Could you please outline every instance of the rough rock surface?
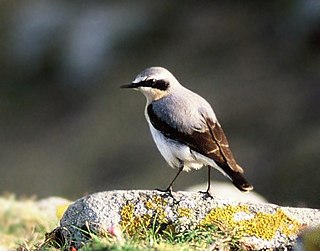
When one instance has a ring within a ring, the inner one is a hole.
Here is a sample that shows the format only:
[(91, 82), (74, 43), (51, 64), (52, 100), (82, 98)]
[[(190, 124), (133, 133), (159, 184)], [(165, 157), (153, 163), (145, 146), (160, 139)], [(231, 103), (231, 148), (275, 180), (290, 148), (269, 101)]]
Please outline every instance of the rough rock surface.
[(241, 236), (241, 241), (254, 250), (259, 250), (269, 248), (282, 248), (291, 247), (296, 239), (298, 232), (307, 226), (320, 225), (320, 210), (316, 209), (282, 207), (273, 204), (259, 203), (249, 203), (233, 201), (225, 198), (205, 198), (203, 194), (196, 192), (175, 192), (172, 197), (157, 191), (133, 190), (127, 191), (110, 191), (97, 193), (81, 198), (70, 205), (60, 221), (60, 228), (65, 239), (75, 247), (79, 247), (88, 240), (88, 236), (83, 230), (88, 229), (97, 234), (102, 233), (113, 227), (118, 226), (123, 230), (134, 233), (141, 224), (148, 226), (151, 222), (155, 222), (165, 228), (169, 226), (176, 232), (180, 232), (191, 229), (212, 224), (229, 229), (234, 229), (238, 236)]

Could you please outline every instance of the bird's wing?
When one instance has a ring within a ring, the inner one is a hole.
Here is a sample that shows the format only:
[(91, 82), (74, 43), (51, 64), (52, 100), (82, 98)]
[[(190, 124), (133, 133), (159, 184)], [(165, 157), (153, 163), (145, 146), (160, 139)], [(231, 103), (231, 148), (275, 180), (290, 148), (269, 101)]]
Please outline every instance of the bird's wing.
[(154, 128), (162, 133), (169, 138), (176, 141), (189, 146), (193, 150), (209, 158), (214, 160), (218, 166), (222, 167), (229, 167), (232, 171), (237, 172), (243, 173), (242, 168), (237, 164), (231, 151), (226, 137), (221, 127), (218, 122), (215, 122), (208, 118), (202, 115), (203, 122), (204, 122), (203, 126), (200, 131), (199, 128), (194, 128), (187, 132), (183, 132), (175, 127), (169, 120), (164, 117), (160, 117), (156, 109), (154, 109), (151, 103), (147, 108), (147, 112), (149, 116), (149, 119)]
[(207, 156), (212, 158), (215, 160), (216, 158), (220, 160), (224, 160), (220, 163), (224, 165), (227, 164), (233, 171), (243, 173), (243, 169), (237, 164), (231, 151), (229, 147), (229, 144), (222, 128), (219, 123), (211, 121), (210, 119), (206, 119), (206, 123), (208, 127), (208, 130), (214, 142), (215, 148), (212, 153)]

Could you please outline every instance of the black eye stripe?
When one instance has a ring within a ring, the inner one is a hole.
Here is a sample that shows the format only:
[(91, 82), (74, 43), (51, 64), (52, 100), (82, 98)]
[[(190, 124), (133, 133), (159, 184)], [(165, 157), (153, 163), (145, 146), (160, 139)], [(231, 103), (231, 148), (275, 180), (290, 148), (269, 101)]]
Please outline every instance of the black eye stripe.
[(164, 80), (160, 80), (151, 79), (143, 81), (138, 84), (140, 86), (156, 88), (156, 89), (163, 90), (163, 91), (168, 89), (169, 85), (170, 84), (166, 81)]
[(152, 87), (156, 81), (155, 79), (150, 79), (145, 81), (144, 80), (145, 86), (147, 86)]
[(153, 84), (153, 88), (156, 88), (160, 90), (164, 90), (163, 91), (168, 89), (169, 85), (169, 83), (164, 80), (158, 80)]

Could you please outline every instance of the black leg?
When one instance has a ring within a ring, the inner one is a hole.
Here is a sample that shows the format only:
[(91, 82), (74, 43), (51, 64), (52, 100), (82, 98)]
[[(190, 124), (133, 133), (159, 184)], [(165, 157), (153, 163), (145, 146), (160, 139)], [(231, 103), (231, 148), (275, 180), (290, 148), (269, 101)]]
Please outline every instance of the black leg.
[(176, 180), (177, 178), (183, 170), (184, 165), (182, 161), (180, 161), (180, 165), (178, 171), (178, 172), (173, 179), (169, 185), (165, 190), (157, 189), (156, 190), (167, 193), (172, 196), (172, 188), (173, 184)]
[(211, 167), (210, 166), (206, 167), (208, 168), (208, 177), (207, 184), (207, 188), (206, 192), (209, 193), (210, 193), (210, 187), (211, 183), (210, 185), (211, 179)]
[(210, 184), (211, 178), (210, 180), (211, 176), (211, 168), (210, 166), (206, 167), (208, 168), (208, 176), (207, 187), (206, 191), (202, 192), (201, 190), (200, 193), (202, 193), (204, 196), (204, 198), (209, 198), (207, 197), (212, 198), (213, 198), (211, 194), (210, 193)]

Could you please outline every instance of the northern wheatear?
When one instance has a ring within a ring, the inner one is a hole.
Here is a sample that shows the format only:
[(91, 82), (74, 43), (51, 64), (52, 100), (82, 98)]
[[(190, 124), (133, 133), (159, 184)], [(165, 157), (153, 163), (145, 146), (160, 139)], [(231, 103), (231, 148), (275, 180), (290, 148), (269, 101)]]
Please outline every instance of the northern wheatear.
[(210, 184), (210, 173), (211, 167), (215, 168), (229, 178), (238, 189), (245, 192), (254, 189), (243, 176), (243, 169), (237, 164), (231, 151), (226, 137), (219, 123), (213, 110), (207, 101), (197, 94), (182, 86), (172, 74), (164, 68), (160, 67), (151, 67), (142, 71), (130, 84), (122, 86), (122, 88), (131, 88), (141, 91), (145, 96), (147, 100), (145, 111), (145, 116), (148, 122), (152, 136), (160, 152), (171, 167), (178, 169), (178, 172), (165, 191), (172, 192), (172, 185), (182, 171), (188, 171), (191, 169), (199, 169), (204, 166), (208, 166), (208, 186), (206, 192), (209, 196)]

